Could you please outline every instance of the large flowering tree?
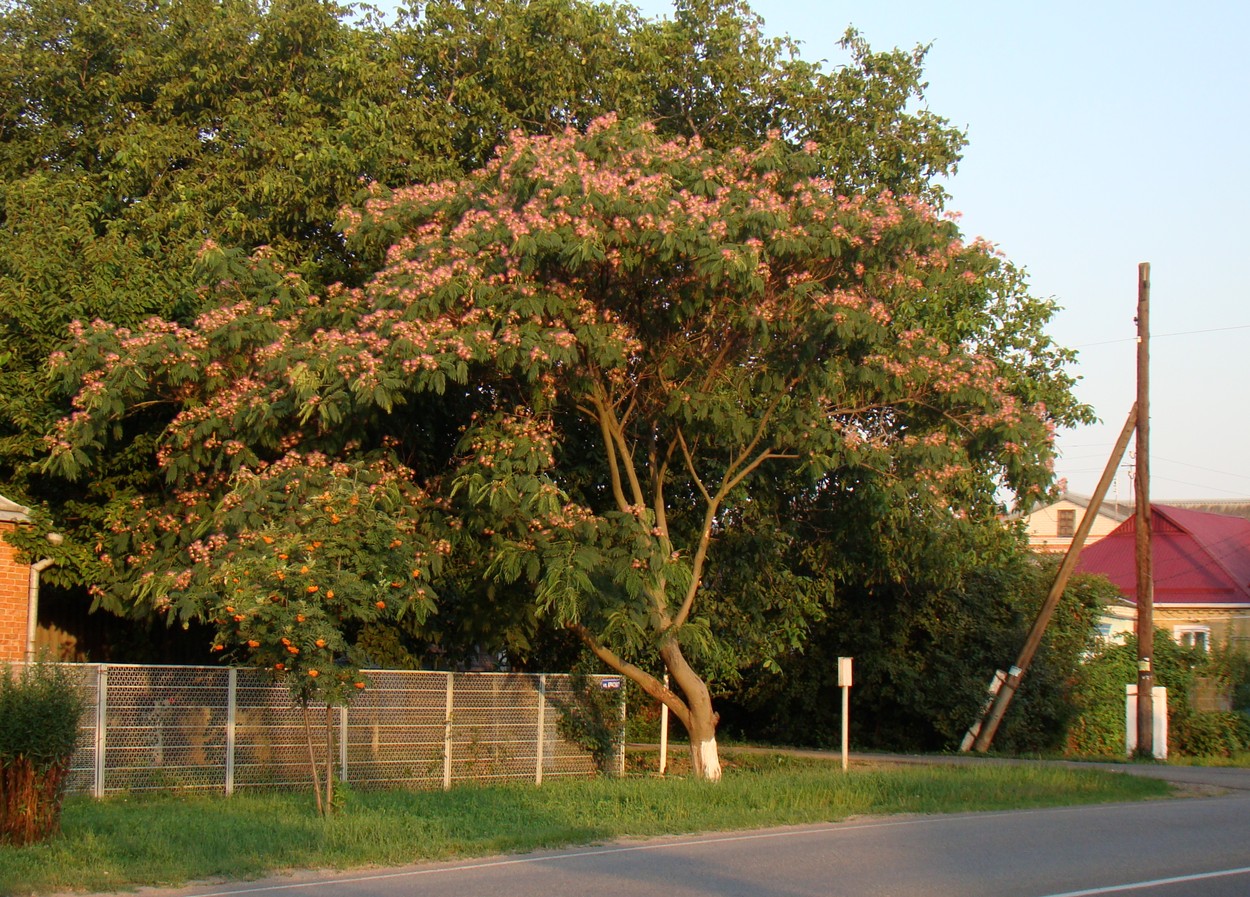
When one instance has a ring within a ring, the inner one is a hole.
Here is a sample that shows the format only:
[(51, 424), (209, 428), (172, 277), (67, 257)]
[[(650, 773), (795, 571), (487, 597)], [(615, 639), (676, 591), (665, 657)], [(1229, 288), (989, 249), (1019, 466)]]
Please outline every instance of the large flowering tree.
[[(83, 382), (75, 413), (54, 436), (54, 462), (70, 473), (88, 464), (141, 402), (168, 401), (181, 409), (161, 436), (158, 452), (184, 516), (224, 504), (261, 471), (313, 449), (344, 460), (378, 453), (435, 458), (421, 424), (454, 393), (462, 435), (447, 465), (430, 465), (409, 510), (422, 533), (446, 513), (469, 559), (458, 569), (494, 583), (524, 584), (543, 618), (573, 632), (603, 661), (672, 709), (689, 731), (696, 774), (717, 779), (716, 714), (698, 659), (712, 655), (718, 619), (704, 615), (701, 595), (714, 578), (718, 546), (782, 494), (815, 493), (855, 470), (889, 480), (907, 501), (948, 514), (978, 504), (1003, 485), (1030, 496), (1048, 482), (1053, 420), (1075, 414), (1064, 360), (1041, 330), (1051, 308), (1026, 296), (1015, 273), (981, 243), (964, 244), (955, 225), (917, 198), (847, 194), (820, 175), (818, 148), (794, 149), (777, 137), (750, 149), (719, 151), (608, 117), (581, 133), (510, 138), (487, 167), (464, 179), (392, 191), (379, 187), (343, 220), (350, 241), (364, 252), (388, 245), (386, 266), (365, 287), (308, 295), (296, 276), (255, 266), (222, 273), (215, 288), (247, 296), (181, 329), (156, 321), (133, 333), (102, 325), (86, 330), (63, 366), (71, 382)], [(157, 550), (114, 559), (121, 580), (178, 583), (179, 568), (168, 561), (191, 550), (184, 523), (148, 514), (134, 540)], [(250, 536), (241, 540), (219, 511), (199, 528), (220, 532), (199, 564), (218, 572), (245, 540), (249, 567), (270, 556)], [(727, 608), (722, 587), (715, 611), (772, 625), (744, 593)], [(420, 558), (440, 554), (427, 537)]]

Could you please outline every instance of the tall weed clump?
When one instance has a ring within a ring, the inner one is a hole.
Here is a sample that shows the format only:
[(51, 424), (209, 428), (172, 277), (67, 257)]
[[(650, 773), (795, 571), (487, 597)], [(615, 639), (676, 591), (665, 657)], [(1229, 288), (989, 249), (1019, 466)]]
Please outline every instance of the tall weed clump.
[(48, 663), (35, 663), (0, 671), (0, 842), (21, 846), (46, 840), (59, 831), (63, 787), (77, 739), (79, 721), (86, 702), (67, 668)]

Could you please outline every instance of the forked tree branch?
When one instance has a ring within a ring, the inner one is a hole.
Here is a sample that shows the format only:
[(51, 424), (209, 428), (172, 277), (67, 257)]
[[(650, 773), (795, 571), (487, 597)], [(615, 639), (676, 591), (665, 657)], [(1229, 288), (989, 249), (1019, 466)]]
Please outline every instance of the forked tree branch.
[(626, 661), (610, 649), (600, 643), (584, 624), (576, 623), (567, 625), (599, 659), (612, 669), (634, 681), (651, 697), (663, 703), (688, 727), (690, 723), (690, 711), (688, 706), (676, 693), (665, 687), (661, 681), (635, 665)]

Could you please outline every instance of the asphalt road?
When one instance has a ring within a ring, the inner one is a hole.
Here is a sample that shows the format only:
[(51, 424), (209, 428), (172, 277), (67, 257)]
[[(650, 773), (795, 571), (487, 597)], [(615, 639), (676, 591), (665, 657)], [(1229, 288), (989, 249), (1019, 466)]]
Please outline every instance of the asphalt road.
[(1125, 766), (1126, 770), (1224, 790), (1217, 796), (1071, 808), (927, 816), (874, 817), (831, 824), (738, 833), (670, 838), (543, 853), (323, 876), (307, 873), (292, 877), (140, 893), (205, 897), (487, 897), (809, 897), (1085, 897), (1095, 895), (1149, 895), (1155, 897), (1240, 897), (1250, 894), (1250, 770)]

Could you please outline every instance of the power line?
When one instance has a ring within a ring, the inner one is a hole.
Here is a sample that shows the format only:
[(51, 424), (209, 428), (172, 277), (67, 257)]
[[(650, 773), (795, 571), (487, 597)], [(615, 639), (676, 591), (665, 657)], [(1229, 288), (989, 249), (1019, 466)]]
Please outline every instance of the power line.
[[(1224, 477), (1250, 481), (1250, 475), (1235, 473), (1228, 471), (1211, 468), (1153, 454), (1153, 460), (1161, 461), (1215, 474)], [(1057, 460), (1057, 464), (1064, 467), (1069, 473), (1086, 473), (1100, 468), (1074, 468), (1067, 466), (1071, 462), (1077, 462), (1100, 456), (1096, 455), (1074, 455), (1070, 456), (1061, 454)], [(1187, 485), (1197, 486), (1201, 488), (1215, 488), (1168, 478), (1164, 477), (1170, 481)], [(1242, 494), (1231, 490), (1222, 490), (1217, 488), (1216, 491), (1222, 491), (1239, 496)]]
[[(1250, 329), (1250, 324), (1216, 328), (1188, 331), (1157, 334), (1151, 334), (1151, 339), (1222, 332)], [(1069, 347), (1075, 349), (1130, 342), (1136, 342), (1137, 337), (1122, 338), (1074, 345)]]
[(1213, 473), (1223, 476), (1241, 479), (1250, 480), (1250, 476), (1223, 471), (1192, 464), (1188, 462), (1184, 462), (1155, 455), (1155, 459), (1164, 461), (1170, 463), (1190, 467), (1195, 469)]
[(1211, 491), (1218, 492), (1241, 499), (1250, 499), (1250, 495), (1242, 492), (1199, 484), (1154, 474), (1154, 479), (1161, 479), (1176, 484), (1190, 486), (1201, 489)]

